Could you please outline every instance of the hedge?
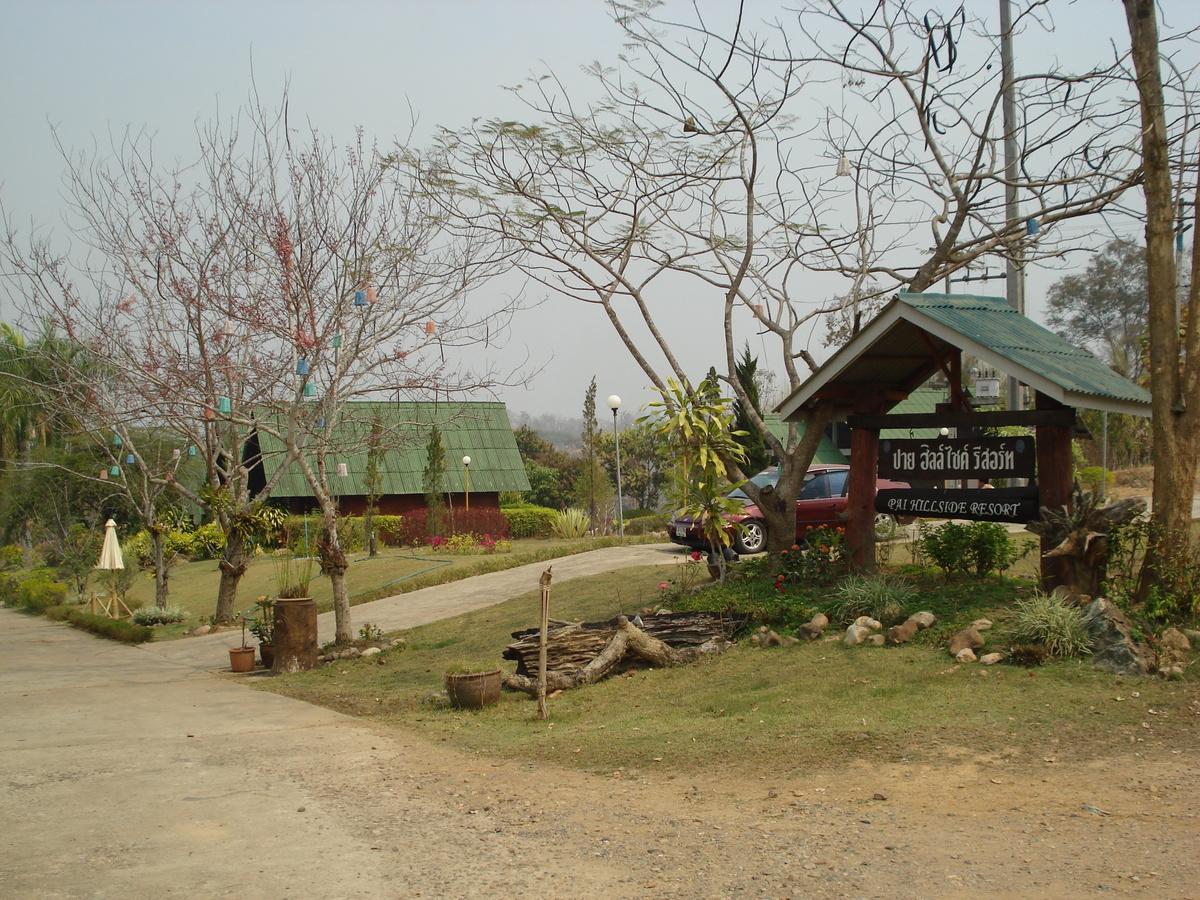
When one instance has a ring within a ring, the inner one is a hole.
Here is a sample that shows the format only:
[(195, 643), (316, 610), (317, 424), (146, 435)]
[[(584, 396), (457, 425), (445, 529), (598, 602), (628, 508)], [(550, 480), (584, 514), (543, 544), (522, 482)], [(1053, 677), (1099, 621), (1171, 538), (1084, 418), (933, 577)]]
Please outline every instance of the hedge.
[(510, 536), (515, 539), (521, 538), (546, 537), (551, 534), (557, 512), (550, 508), (529, 504), (520, 504), (503, 508), (501, 511), (508, 522)]
[[(486, 535), (496, 538), (509, 538), (509, 523), (501, 509), (492, 507), (470, 509), (441, 509), (442, 524), (440, 531), (443, 537), (459, 534), (469, 534), (479, 537)], [(424, 546), (429, 535), (427, 510), (418, 509), (403, 517), (400, 527), (396, 533), (401, 545), (414, 546)]]
[(65, 601), (67, 592), (67, 585), (41, 578), (31, 578), (20, 583), (18, 590), (19, 601), (22, 607), (31, 612), (40, 614), (50, 607), (62, 605)]
[(154, 639), (154, 628), (140, 625), (121, 619), (113, 619), (103, 616), (86, 613), (76, 608), (58, 606), (47, 609), (47, 614), (52, 618), (65, 620), (74, 627), (104, 637), (132, 644), (148, 642)]

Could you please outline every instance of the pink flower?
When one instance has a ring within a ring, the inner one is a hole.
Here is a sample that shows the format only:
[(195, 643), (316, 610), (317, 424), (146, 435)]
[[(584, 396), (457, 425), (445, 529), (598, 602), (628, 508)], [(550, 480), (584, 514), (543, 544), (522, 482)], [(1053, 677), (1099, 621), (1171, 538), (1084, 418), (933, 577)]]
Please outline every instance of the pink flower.
[(690, 558), (694, 561), (699, 561), (701, 558), (701, 553), (698, 551), (693, 551)]
[(669, 589), (670, 586), (668, 582), (660, 582), (658, 585), (658, 589), (663, 590)]

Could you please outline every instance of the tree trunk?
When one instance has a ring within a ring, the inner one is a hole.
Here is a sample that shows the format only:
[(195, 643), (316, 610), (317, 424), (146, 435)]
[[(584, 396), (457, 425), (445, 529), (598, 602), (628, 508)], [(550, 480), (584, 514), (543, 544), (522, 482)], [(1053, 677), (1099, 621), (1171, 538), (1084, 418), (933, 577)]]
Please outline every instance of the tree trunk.
[(338, 522), (336, 508), (323, 510), (324, 533), (318, 544), (322, 574), (326, 575), (330, 578), (335, 616), (335, 641), (340, 643), (353, 641), (348, 588), (345, 576), (349, 563), (341, 545), (337, 528)]
[[(1192, 499), (1200, 447), (1200, 399), (1196, 398), (1200, 377), (1200, 336), (1197, 332), (1197, 284), (1191, 284), (1184, 318), (1185, 336), (1181, 342), (1173, 236), (1176, 210), (1172, 183), (1154, 0), (1124, 0), (1142, 118), (1142, 161), (1146, 206), (1147, 276), (1149, 311), (1148, 321), (1154, 466), (1153, 515), (1159, 552), (1147, 553), (1139, 589), (1142, 597), (1188, 554)], [(1193, 243), (1193, 270), (1197, 266)]]
[(220, 580), (215, 620), (217, 624), (231, 624), (236, 601), (238, 586), (250, 562), (250, 558), (244, 536), (235, 529), (227, 529), (225, 553), (219, 563)]
[(152, 555), (155, 581), (155, 607), (162, 609), (168, 605), (169, 591), (168, 581), (169, 577), (169, 569), (165, 562), (164, 537), (162, 533), (157, 527), (152, 527), (150, 531)]

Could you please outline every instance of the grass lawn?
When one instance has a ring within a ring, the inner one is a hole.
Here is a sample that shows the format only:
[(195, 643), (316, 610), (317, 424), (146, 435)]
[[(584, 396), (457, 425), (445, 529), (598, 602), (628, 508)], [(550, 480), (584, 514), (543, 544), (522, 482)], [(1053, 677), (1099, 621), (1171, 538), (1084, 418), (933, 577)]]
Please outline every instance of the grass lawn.
[[(938, 610), (943, 622), (921, 643), (901, 646), (845, 648), (838, 634), (817, 643), (762, 650), (744, 640), (724, 655), (681, 668), (637, 671), (553, 698), (548, 722), (536, 720), (536, 703), (523, 694), (505, 693), (498, 704), (480, 712), (454, 710), (427, 699), (440, 688), (444, 671), (453, 663), (514, 669), (499, 657), (512, 631), (537, 624), (538, 597), (536, 592), (472, 613), (402, 632), (407, 649), (254, 683), (258, 686), (393, 727), (411, 729), (464, 750), (626, 776), (653, 771), (684, 778), (689, 772), (762, 771), (794, 775), (844, 763), (850, 757), (871, 762), (923, 761), (982, 751), (1013, 762), (1044, 766), (1047, 760), (1086, 761), (1145, 744), (1168, 743), (1190, 753), (1200, 748), (1197, 688), (1186, 683), (1116, 678), (1093, 669), (1087, 661), (1064, 661), (1029, 670), (1008, 666), (957, 665), (935, 639), (985, 614), (996, 621), (989, 646), (1000, 644), (1006, 604), (1022, 587), (1021, 581), (963, 578), (956, 582), (924, 581), (918, 607)], [(636, 611), (657, 594), (662, 568), (647, 567), (554, 585), (550, 614), (556, 619), (599, 620)]]

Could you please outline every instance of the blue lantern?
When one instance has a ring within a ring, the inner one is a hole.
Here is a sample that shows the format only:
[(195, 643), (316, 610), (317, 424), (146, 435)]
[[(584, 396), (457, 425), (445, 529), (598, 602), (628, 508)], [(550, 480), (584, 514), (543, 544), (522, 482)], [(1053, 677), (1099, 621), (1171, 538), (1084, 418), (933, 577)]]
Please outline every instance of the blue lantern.
[(113, 465), (111, 469), (109, 474), (114, 477), (118, 477), (121, 471), (118, 465)]
[(326, 424), (326, 419), (323, 417), (319, 417), (317, 420), (317, 428), (325, 428)]
[(355, 290), (354, 305), (357, 307), (366, 307), (368, 304), (365, 290)]
[(312, 382), (306, 382), (304, 389), (304, 393), (303, 391), (305, 397), (315, 397), (317, 392), (315, 386)]
[(194, 445), (188, 447), (187, 453), (188, 457), (197, 457), (197, 449)]
[(115, 433), (113, 435), (112, 442), (113, 446), (119, 447), (123, 445), (123, 441), (119, 434)]
[(128, 454), (126, 458), (126, 464), (133, 465), (135, 462), (135, 456), (132, 454)]
[(340, 348), (342, 341), (341, 334), (334, 336), (332, 340), (332, 347), (335, 349)]
[(218, 411), (223, 414), (227, 414), (231, 413), (231, 400), (227, 397), (219, 397)]
[(1036, 219), (1037, 218), (1031, 218), (1026, 221), (1026, 229), (1027, 235), (1035, 235), (1040, 232), (1040, 226)]
[(299, 359), (296, 364), (296, 370), (295, 368), (296, 375), (305, 376), (309, 374), (309, 365), (305, 359)]

